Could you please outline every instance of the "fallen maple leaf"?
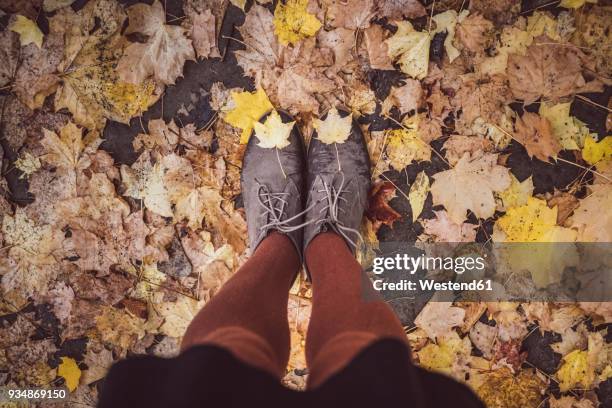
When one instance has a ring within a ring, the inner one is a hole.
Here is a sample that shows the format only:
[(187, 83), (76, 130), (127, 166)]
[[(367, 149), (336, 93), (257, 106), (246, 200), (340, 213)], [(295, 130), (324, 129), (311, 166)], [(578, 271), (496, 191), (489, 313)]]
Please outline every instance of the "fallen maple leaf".
[(274, 33), (273, 16), (269, 10), (259, 5), (255, 4), (246, 15), (244, 24), (238, 28), (243, 40), (247, 45), (246, 50), (239, 50), (235, 51), (237, 61), (247, 75), (259, 78), (268, 70), (274, 68), (277, 64), (280, 54), (280, 46)]
[(393, 36), (385, 41), (388, 48), (388, 54), (392, 59), (396, 59), (402, 71), (411, 77), (419, 80), (427, 77), (429, 58), (429, 52), (431, 37), (429, 33), (415, 31), (410, 22), (405, 21), (401, 21), (397, 23), (398, 25), (398, 30)]
[(508, 173), (508, 169), (496, 164), (497, 154), (485, 154), (478, 158), (472, 160), (467, 152), (459, 161), (454, 168), (433, 175), (434, 181), (431, 188), (434, 205), (441, 204), (446, 208), (452, 221), (460, 225), (466, 218), (466, 211), (470, 210), (479, 218), (487, 218), (493, 216), (495, 209), (495, 203), (493, 192), (501, 192), (510, 186), (511, 180)]
[(429, 161), (431, 158), (431, 149), (428, 143), (421, 138), (419, 130), (420, 120), (419, 115), (416, 115), (404, 120), (403, 128), (398, 129), (387, 130), (387, 139), (386, 154), (390, 164), (394, 169), (399, 171), (403, 169), (414, 161)]
[(501, 201), (500, 210), (505, 211), (514, 207), (519, 207), (527, 204), (529, 197), (533, 196), (534, 186), (531, 176), (521, 182), (510, 172), (511, 182), (510, 186), (506, 190), (502, 191), (497, 194)]
[(550, 157), (556, 158), (562, 147), (557, 139), (553, 137), (550, 122), (546, 119), (534, 113), (529, 112), (525, 112), (522, 117), (517, 119), (515, 126), (516, 130), (514, 138), (524, 146), (527, 152), (530, 157), (535, 157), (547, 163)]
[(491, 152), (493, 149), (492, 143), (487, 139), (477, 136), (473, 136), (451, 135), (444, 144), (443, 148), (445, 151), (445, 156), (449, 164), (453, 166), (468, 152), (473, 159), (487, 152)]
[(320, 71), (312, 69), (309, 65), (298, 63), (283, 70), (277, 82), (278, 90), (278, 99), (281, 106), (293, 113), (300, 112), (312, 112), (316, 113), (319, 108), (319, 103), (313, 94), (322, 94), (330, 92), (336, 88), (335, 83), (322, 75)]
[(531, 103), (542, 97), (554, 102), (560, 98), (577, 92), (587, 84), (582, 74), (582, 61), (585, 57), (580, 50), (574, 47), (567, 47), (559, 45), (553, 40), (544, 35), (534, 39), (534, 43), (528, 47), (526, 56), (509, 55), (507, 71), (510, 88), (515, 97), (521, 99), (526, 103)]
[(548, 120), (551, 126), (552, 133), (564, 150), (579, 150), (584, 144), (586, 138), (590, 136), (590, 132), (587, 126), (575, 117), (570, 116), (571, 102), (567, 102), (554, 105), (546, 103), (541, 103), (539, 111), (540, 116)]
[(444, 40), (444, 46), (448, 57), (451, 64), (460, 55), (460, 51), (456, 49), (453, 43), (455, 36), (455, 28), (457, 24), (465, 19), (469, 13), (469, 10), (464, 10), (460, 13), (458, 13), (454, 10), (449, 10), (433, 16), (432, 20), (436, 23), (436, 28), (433, 34), (446, 32), (446, 36)]
[(427, 14), (425, 7), (417, 0), (378, 0), (376, 3), (376, 15), (381, 18), (388, 18), (392, 20), (400, 20), (404, 17), (409, 18), (414, 18), (421, 17)]
[(369, 204), (365, 214), (371, 222), (372, 220), (374, 233), (378, 230), (382, 224), (392, 227), (394, 222), (401, 218), (401, 214), (400, 214), (387, 204), (391, 199), (395, 197), (395, 187), (391, 182), (386, 181), (375, 184), (370, 192), (369, 199)]
[(582, 156), (584, 160), (593, 165), (598, 164), (603, 164), (608, 161), (612, 160), (612, 137), (608, 136), (598, 142), (594, 138), (589, 136), (585, 138), (584, 147), (582, 151)]
[(75, 390), (78, 386), (81, 375), (81, 371), (73, 358), (67, 357), (61, 357), (61, 362), (58, 367), (58, 376), (63, 377), (65, 381), (67, 387), (71, 392)]
[[(536, 287), (541, 288), (560, 281), (564, 268), (570, 266), (576, 266), (579, 259), (577, 249), (572, 245), (566, 244), (576, 241), (577, 235), (576, 231), (556, 225), (557, 219), (557, 208), (549, 208), (545, 201), (529, 196), (527, 204), (520, 207), (510, 208), (504, 216), (498, 219), (495, 224), (492, 237), (494, 242), (532, 243), (532, 244), (505, 245), (498, 248), (499, 254), (499, 259), (506, 263), (511, 272), (529, 271)], [(534, 242), (548, 243), (550, 244), (533, 244)], [(563, 243), (557, 246), (552, 243)]]
[(435, 237), (435, 242), (447, 242), (451, 243), (468, 242), (473, 242), (476, 237), (476, 233), (477, 225), (466, 223), (459, 224), (452, 221), (448, 216), (447, 212), (443, 210), (439, 211), (434, 211), (435, 217), (434, 219), (426, 219), (421, 222), (424, 228), (424, 232), (427, 234)]
[(427, 197), (429, 193), (430, 188), (430, 184), (429, 179), (426, 173), (422, 170), (417, 176), (413, 184), (411, 185), (408, 196), (412, 214), (412, 221), (415, 222), (420, 215), (422, 211)]
[[(55, 92), (60, 81), (57, 71), (63, 55), (64, 47), (62, 36), (54, 33), (50, 33), (40, 48), (33, 45), (23, 47), (20, 52), (19, 58), (12, 62), (7, 58), (17, 57), (17, 55), (7, 55), (6, 65), (8, 70), (13, 63), (19, 62), (16, 71), (6, 72), (11, 78), (14, 74), (13, 90), (19, 99), (31, 109), (36, 109), (41, 108), (44, 102), (45, 98)], [(0, 67), (0, 71), (4, 70)]]
[(428, 344), (416, 353), (420, 365), (428, 370), (432, 370), (444, 373), (448, 375), (453, 373), (456, 364), (460, 364), (470, 354), (471, 346), (468, 336), (461, 339), (456, 332), (452, 331), (439, 339), (437, 344)]
[(423, 94), (420, 82), (413, 79), (407, 79), (405, 84), (399, 87), (393, 87), (388, 96), (383, 103), (382, 110), (382, 114), (389, 114), (392, 106), (396, 106), (400, 111), (402, 113), (407, 113), (414, 110), (415, 112), (422, 104), (422, 96)]
[(339, 143), (344, 143), (348, 138), (351, 132), (352, 126), (352, 115), (347, 115), (342, 118), (336, 108), (334, 106), (327, 114), (325, 120), (315, 119), (313, 126), (317, 131), (317, 138), (326, 144)]
[(539, 378), (534, 370), (522, 370), (515, 376), (508, 367), (503, 367), (494, 371), (485, 374), (484, 380), (481, 386), (476, 389), (476, 393), (482, 400), (486, 406), (510, 408), (526, 408), (524, 407), (536, 408), (540, 405), (542, 398), (542, 392), (546, 387), (545, 382)]
[(352, 30), (369, 28), (370, 20), (374, 15), (374, 0), (345, 0), (341, 1), (337, 0), (333, 0), (327, 9), (326, 16), (326, 21), (333, 27), (340, 27)]
[(69, 8), (62, 9), (50, 21), (50, 32), (63, 35), (66, 44), (64, 61), (60, 64), (67, 71), (62, 74), (63, 83), (55, 95), (55, 109), (67, 108), (73, 115), (73, 119), (77, 124), (87, 127), (90, 131), (101, 130), (107, 118), (126, 123), (134, 116), (141, 114), (158, 99), (159, 94), (153, 81), (147, 81), (138, 85), (127, 83), (120, 80), (116, 65), (123, 52), (124, 41), (120, 32), (125, 16), (122, 7), (116, 2), (109, 0), (92, 0), (76, 13)]
[(235, 127), (242, 129), (240, 143), (246, 144), (248, 141), (255, 123), (262, 117), (273, 109), (272, 105), (263, 89), (258, 89), (254, 92), (231, 92), (232, 103), (231, 107), (222, 117), (225, 121)]
[(38, 48), (42, 48), (43, 38), (43, 34), (39, 28), (36, 23), (28, 18), (21, 15), (16, 15), (11, 23), (10, 22), (9, 28), (10, 30), (19, 34), (21, 46), (25, 46), (31, 43), (35, 44)]
[(126, 35), (140, 33), (149, 37), (145, 43), (132, 43), (126, 48), (123, 56), (119, 61), (116, 69), (121, 79), (129, 83), (140, 84), (151, 75), (157, 81), (164, 84), (174, 84), (177, 78), (182, 75), (183, 66), (186, 60), (195, 60), (195, 55), (191, 41), (185, 37), (185, 28), (166, 24), (165, 12), (159, 0), (157, 0), (151, 5), (140, 3), (128, 8), (129, 25), (125, 31)]
[(465, 317), (465, 310), (461, 308), (453, 306), (451, 302), (430, 301), (421, 311), (414, 321), (415, 325), (423, 329), (432, 340), (442, 338), (450, 332), (453, 327), (461, 326)]
[(458, 23), (456, 29), (456, 37), (462, 45), (470, 51), (476, 53), (483, 52), (493, 37), (493, 24), (481, 15), (477, 13), (475, 14), (471, 14)]
[(290, 134), (295, 124), (295, 121), (286, 123), (283, 122), (279, 114), (274, 110), (273, 110), (263, 124), (259, 122), (254, 122), (254, 127), (255, 135), (259, 141), (258, 146), (265, 148), (273, 148), (282, 149), (290, 144), (289, 139)]
[(221, 57), (217, 46), (215, 17), (210, 10), (206, 10), (202, 13), (197, 13), (194, 9), (189, 9), (187, 16), (191, 27), (188, 27), (191, 39), (198, 58)]
[(289, 0), (285, 3), (278, 3), (274, 12), (274, 31), (277, 36), (280, 43), (284, 45), (294, 44), (305, 38), (315, 35), (322, 25), (318, 19), (307, 11), (308, 0)]
[[(612, 214), (608, 211), (602, 211), (603, 208), (608, 208), (612, 203), (612, 188), (610, 184), (602, 184), (589, 186), (591, 191), (589, 195), (583, 199), (579, 201), (579, 206), (574, 211), (573, 215), (569, 218), (568, 223), (571, 227), (578, 232), (578, 241), (583, 242), (612, 242)], [(597, 218), (596, 224), (592, 221)]]
[(365, 46), (368, 54), (370, 66), (372, 69), (387, 70), (393, 70), (392, 61), (388, 54), (388, 48), (384, 40), (384, 34), (383, 29), (379, 24), (374, 24), (364, 30)]

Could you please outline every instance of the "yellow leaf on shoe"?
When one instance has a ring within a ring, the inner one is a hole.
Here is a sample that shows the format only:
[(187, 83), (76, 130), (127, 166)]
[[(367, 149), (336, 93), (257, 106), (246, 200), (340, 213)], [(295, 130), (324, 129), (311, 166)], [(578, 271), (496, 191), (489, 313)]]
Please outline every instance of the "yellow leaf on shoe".
[(21, 15), (16, 15), (14, 20), (10, 26), (10, 30), (19, 34), (20, 42), (21, 46), (25, 46), (33, 42), (38, 48), (42, 48), (43, 38), (43, 34), (39, 28), (36, 23), (28, 18)]
[(280, 43), (284, 45), (295, 44), (304, 38), (313, 36), (322, 26), (321, 22), (313, 15), (307, 12), (308, 0), (289, 0), (284, 4), (280, 1), (276, 7), (273, 20), (276, 34)]
[(602, 140), (598, 142), (592, 137), (587, 137), (584, 142), (584, 147), (582, 151), (582, 158), (590, 164), (596, 164), (600, 162), (606, 162), (612, 160), (612, 136), (607, 136)]
[(249, 139), (255, 123), (263, 116), (274, 109), (264, 90), (260, 88), (253, 92), (231, 92), (232, 104), (232, 108), (226, 112), (223, 118), (229, 124), (242, 130), (240, 141), (241, 144), (246, 144)]
[(335, 107), (329, 111), (325, 120), (314, 119), (314, 127), (317, 131), (317, 138), (326, 144), (339, 143), (344, 143), (348, 138), (350, 134), (352, 126), (352, 115), (347, 115), (346, 117), (342, 118)]
[(259, 141), (258, 146), (265, 148), (276, 148), (281, 149), (289, 145), (289, 136), (295, 124), (295, 121), (287, 123), (283, 123), (279, 114), (274, 110), (266, 119), (264, 123), (256, 122), (254, 124), (255, 135)]
[(426, 173), (422, 170), (417, 176), (414, 183), (411, 185), (408, 196), (411, 207), (412, 215), (412, 219), (414, 223), (418, 217), (419, 217), (422, 211), (427, 197), (429, 193), (430, 188), (430, 184), (429, 179)]
[(395, 35), (385, 41), (388, 48), (388, 55), (399, 63), (402, 72), (416, 79), (423, 79), (428, 74), (429, 52), (431, 37), (429, 33), (415, 31), (412, 25), (408, 22), (398, 22), (398, 30)]
[(67, 357), (61, 357), (61, 361), (62, 361), (58, 367), (57, 375), (64, 378), (67, 387), (71, 392), (75, 390), (78, 386), (81, 375), (81, 371), (73, 358)]

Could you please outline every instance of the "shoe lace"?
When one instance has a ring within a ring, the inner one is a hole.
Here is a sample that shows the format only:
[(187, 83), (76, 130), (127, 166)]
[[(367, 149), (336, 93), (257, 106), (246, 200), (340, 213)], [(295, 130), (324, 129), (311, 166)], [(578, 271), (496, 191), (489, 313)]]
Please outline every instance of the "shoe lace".
[(272, 229), (278, 230), (279, 232), (288, 233), (302, 228), (304, 224), (293, 226), (295, 225), (290, 225), (291, 222), (303, 215), (306, 211), (303, 211), (289, 218), (283, 219), (287, 204), (287, 197), (291, 194), (288, 192), (271, 192), (267, 185), (258, 182), (258, 193), (257, 195), (259, 203), (268, 215), (269, 222), (261, 227), (263, 230)]
[[(325, 197), (314, 202), (302, 211), (289, 218), (283, 219), (287, 204), (287, 197), (291, 194), (288, 192), (271, 192), (266, 185), (258, 182), (258, 201), (265, 211), (269, 216), (269, 222), (261, 227), (263, 230), (274, 229), (284, 233), (292, 232), (314, 223), (318, 226), (327, 224), (332, 226), (353, 248), (357, 248), (357, 243), (348, 235), (352, 233), (358, 243), (363, 239), (360, 232), (356, 229), (345, 226), (339, 218), (339, 214), (347, 212), (340, 206), (341, 202), (348, 203), (348, 200), (341, 195), (351, 192), (345, 188), (345, 177), (342, 173), (342, 179), (338, 188), (329, 184), (323, 180), (323, 189), (317, 191), (320, 193), (325, 193)], [(318, 211), (321, 213), (327, 212), (327, 217), (318, 220), (314, 218), (297, 225), (290, 225), (291, 222), (304, 215), (318, 204), (324, 201), (327, 203)]]
[[(323, 189), (317, 191), (320, 193), (325, 193), (325, 198), (319, 200), (317, 202), (326, 201), (326, 204), (320, 209), (320, 213), (327, 212), (327, 217), (317, 220), (311, 220), (309, 223), (315, 222), (318, 226), (327, 224), (333, 226), (338, 233), (354, 248), (357, 249), (357, 243), (361, 241), (362, 237), (359, 231), (356, 229), (345, 226), (339, 218), (339, 213), (346, 213), (345, 209), (341, 207), (341, 202), (348, 203), (348, 200), (341, 195), (349, 193), (351, 192), (345, 188), (345, 176), (341, 172), (342, 176), (341, 183), (337, 189), (334, 185), (330, 185), (325, 181), (323, 181)], [(355, 242), (348, 234), (353, 234), (357, 242)]]

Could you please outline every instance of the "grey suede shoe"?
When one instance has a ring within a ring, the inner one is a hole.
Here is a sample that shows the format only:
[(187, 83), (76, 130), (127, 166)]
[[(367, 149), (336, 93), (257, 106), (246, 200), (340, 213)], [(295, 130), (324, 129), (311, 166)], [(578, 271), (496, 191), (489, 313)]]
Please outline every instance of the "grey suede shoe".
[[(242, 195), (245, 209), (250, 249), (252, 253), (272, 229), (289, 236), (302, 260), (302, 229), (305, 174), (305, 161), (303, 141), (296, 126), (294, 126), (289, 137), (289, 145), (281, 149), (260, 147), (258, 139), (254, 133), (250, 138), (244, 155), (241, 176)], [(292, 118), (283, 112), (279, 112), (284, 123), (291, 122)], [(264, 122), (267, 115), (259, 121)]]
[[(309, 146), (307, 159), (308, 173), (308, 188), (306, 210), (306, 219), (304, 231), (304, 251), (315, 236), (324, 231), (333, 231), (343, 238), (353, 253), (362, 239), (359, 230), (364, 212), (366, 208), (371, 179), (369, 154), (363, 135), (357, 124), (353, 121), (350, 135), (346, 141), (342, 143), (327, 144), (318, 139), (315, 131)], [(349, 114), (342, 111), (341, 116), (345, 117)]]

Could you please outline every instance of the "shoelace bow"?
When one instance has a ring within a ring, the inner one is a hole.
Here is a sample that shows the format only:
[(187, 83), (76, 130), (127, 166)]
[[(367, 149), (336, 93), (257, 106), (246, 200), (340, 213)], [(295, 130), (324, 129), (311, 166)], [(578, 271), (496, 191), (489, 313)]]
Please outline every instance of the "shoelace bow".
[[(357, 243), (348, 235), (352, 232), (359, 242), (362, 238), (358, 230), (346, 226), (338, 219), (339, 213), (344, 213), (345, 211), (340, 205), (340, 201), (347, 202), (349, 201), (341, 195), (350, 192), (344, 188), (345, 180), (344, 174), (342, 174), (342, 180), (338, 189), (334, 186), (323, 180), (323, 189), (317, 191), (320, 193), (325, 193), (325, 197), (316, 201), (299, 213), (289, 218), (282, 220), (287, 203), (286, 197), (291, 194), (287, 192), (271, 193), (266, 185), (259, 184), (258, 197), (259, 203), (269, 215), (270, 221), (261, 228), (265, 230), (272, 228), (285, 233), (292, 232), (311, 224), (315, 223), (319, 226), (326, 224), (330, 225), (351, 245), (356, 249)], [(328, 216), (319, 220), (313, 219), (309, 220), (298, 225), (288, 225), (294, 220), (304, 215), (318, 204), (326, 200), (326, 204), (318, 212), (323, 213), (328, 212)]]

